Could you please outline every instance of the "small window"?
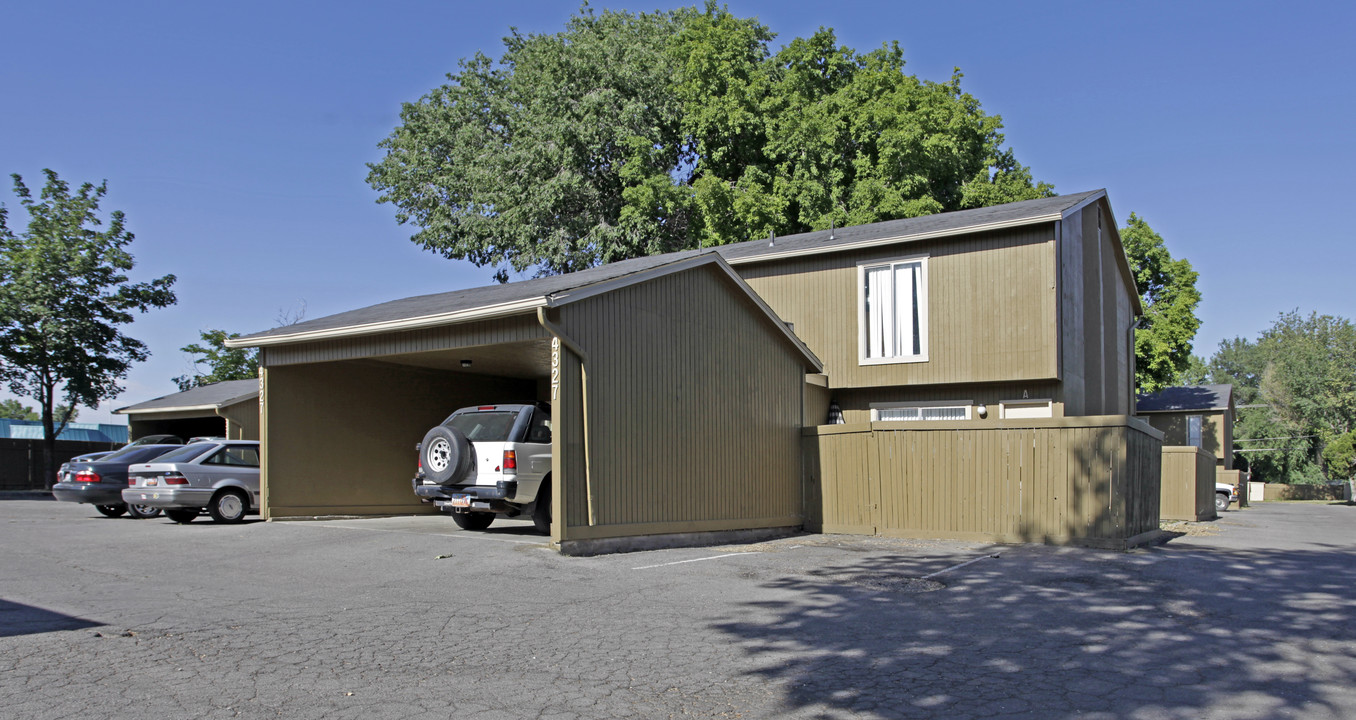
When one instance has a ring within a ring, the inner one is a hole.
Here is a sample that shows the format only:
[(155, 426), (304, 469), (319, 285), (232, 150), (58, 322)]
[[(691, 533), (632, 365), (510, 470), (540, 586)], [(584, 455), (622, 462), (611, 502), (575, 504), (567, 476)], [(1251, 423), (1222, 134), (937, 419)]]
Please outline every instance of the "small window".
[(861, 364), (920, 362), (928, 360), (927, 257), (859, 264), (859, 357)]
[(949, 420), (971, 420), (971, 404), (967, 401), (942, 404), (873, 403), (870, 407), (871, 421), (926, 421)]
[(1000, 419), (1009, 419), (1053, 418), (1053, 403), (1049, 400), (1014, 400), (1000, 402)]
[(1202, 434), (1203, 416), (1199, 415), (1192, 415), (1187, 417), (1187, 445), (1199, 448), (1203, 447)]

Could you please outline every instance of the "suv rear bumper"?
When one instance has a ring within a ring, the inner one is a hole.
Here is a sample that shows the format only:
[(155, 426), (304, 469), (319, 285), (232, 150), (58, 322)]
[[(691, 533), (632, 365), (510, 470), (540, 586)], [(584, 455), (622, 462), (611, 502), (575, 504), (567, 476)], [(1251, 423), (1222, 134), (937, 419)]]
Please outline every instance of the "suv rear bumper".
[[(414, 493), (422, 499), (433, 502), (441, 508), (448, 509), (480, 511), (508, 512), (513, 510), (508, 501), (517, 494), (517, 481), (499, 481), (494, 485), (446, 485), (424, 484), (421, 478), (417, 477), (412, 481)], [(472, 503), (468, 506), (452, 506), (454, 496), (468, 498)]]

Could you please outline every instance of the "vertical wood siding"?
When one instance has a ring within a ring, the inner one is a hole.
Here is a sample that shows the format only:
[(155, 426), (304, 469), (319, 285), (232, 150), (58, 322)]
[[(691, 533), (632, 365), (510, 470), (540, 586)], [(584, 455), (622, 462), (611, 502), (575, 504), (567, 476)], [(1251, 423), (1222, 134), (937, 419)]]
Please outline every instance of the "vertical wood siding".
[(519, 316), (434, 328), (263, 348), (261, 364), (272, 366), (367, 358), (544, 339), (549, 336), (537, 322), (534, 314)]
[(1158, 529), (1161, 438), (1143, 424), (1125, 417), (1087, 417), (978, 427), (957, 423), (879, 423), (810, 428), (804, 432), (806, 497), (819, 503), (807, 512), (807, 526), (821, 531), (1010, 542), (1069, 542), (1119, 548), (1137, 536)]
[(589, 356), (581, 374), (572, 356), (563, 379), (566, 453), (583, 452), (582, 428), (584, 407), (576, 407), (575, 395), (587, 385), (588, 446), (594, 522), (591, 526), (582, 462), (568, 462), (565, 540), (634, 535), (793, 526), (802, 525), (799, 438), (806, 367), (787, 339), (716, 269), (701, 266), (560, 307), (559, 325)]
[(1216, 516), (1214, 505), (1214, 485), (1216, 477), (1216, 459), (1213, 454), (1193, 446), (1166, 446), (1162, 447), (1162, 485), (1160, 507), (1160, 517), (1165, 520), (1197, 521), (1210, 519)]
[[(740, 265), (735, 268), (782, 319), (794, 324), (795, 332), (823, 362), (832, 387), (878, 386), (1047, 379), (1057, 377), (1056, 294), (1053, 224), (1036, 227), (904, 244), (893, 248), (815, 255), (796, 259)], [(925, 362), (864, 366), (859, 364), (858, 313), (858, 262), (884, 260), (921, 254), (928, 255), (929, 313), (929, 360)]]

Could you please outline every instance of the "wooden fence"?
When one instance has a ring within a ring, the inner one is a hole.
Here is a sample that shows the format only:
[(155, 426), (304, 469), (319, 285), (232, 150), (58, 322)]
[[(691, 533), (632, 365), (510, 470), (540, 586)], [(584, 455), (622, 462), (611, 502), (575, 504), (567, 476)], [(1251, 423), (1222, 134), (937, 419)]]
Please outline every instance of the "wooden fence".
[(1158, 534), (1162, 434), (1142, 421), (1126, 416), (1087, 417), (999, 421), (983, 424), (963, 422), (886, 422), (808, 427), (803, 432), (806, 529), (832, 533), (960, 539), (981, 541), (1069, 543), (1114, 548), (1134, 546)]
[[(24, 439), (0, 438), (0, 491), (45, 490), (49, 485), (43, 476), (42, 461), (42, 439)], [(100, 450), (109, 450), (118, 447), (121, 443), (75, 441), (57, 440), (55, 454), (57, 466), (77, 455)]]
[(1162, 451), (1162, 470), (1160, 516), (1162, 520), (1204, 521), (1217, 518), (1214, 502), (1217, 458), (1213, 454), (1195, 446), (1163, 446)]

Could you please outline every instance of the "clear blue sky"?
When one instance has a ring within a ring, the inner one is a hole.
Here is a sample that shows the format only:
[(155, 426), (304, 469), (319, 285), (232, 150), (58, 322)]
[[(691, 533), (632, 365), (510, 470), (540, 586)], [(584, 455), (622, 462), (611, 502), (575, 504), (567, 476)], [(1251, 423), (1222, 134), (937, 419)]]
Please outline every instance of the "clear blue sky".
[[(510, 25), (526, 32), (557, 32), (578, 6), (572, 2), (331, 1), (222, 3), (53, 1), (8, 4), (0, 38), (0, 170), (40, 187), (46, 166), (71, 182), (109, 180), (105, 210), (123, 209), (135, 234), (136, 279), (176, 273), (179, 304), (141, 317), (128, 331), (148, 344), (154, 357), (134, 368), (120, 397), (80, 420), (109, 421), (108, 410), (175, 391), (171, 378), (190, 369), (182, 348), (208, 327), (249, 333), (276, 326), (279, 315), (304, 309), (311, 319), (391, 299), (490, 283), (491, 272), (419, 250), (365, 181), (366, 164), (381, 157), (376, 144), (396, 127), (401, 102), (416, 100), (476, 50), (498, 57)], [(1204, 297), (1196, 353), (1209, 357), (1223, 338), (1255, 337), (1284, 310), (1356, 316), (1350, 207), (1356, 152), (1348, 127), (1356, 112), (1356, 9), (1338, 2), (937, 3), (730, 1), (734, 14), (758, 17), (784, 41), (832, 26), (842, 43), (863, 51), (897, 39), (904, 49), (910, 73), (944, 81), (956, 65), (965, 73), (963, 87), (1004, 120), (1008, 144), (1036, 176), (1066, 193), (1106, 187), (1120, 225), (1134, 210), (1166, 238), (1170, 252), (1195, 264)], [(16, 228), (26, 221), (5, 177), (0, 195)], [(601, 1), (594, 8), (650, 10), (678, 5)]]

